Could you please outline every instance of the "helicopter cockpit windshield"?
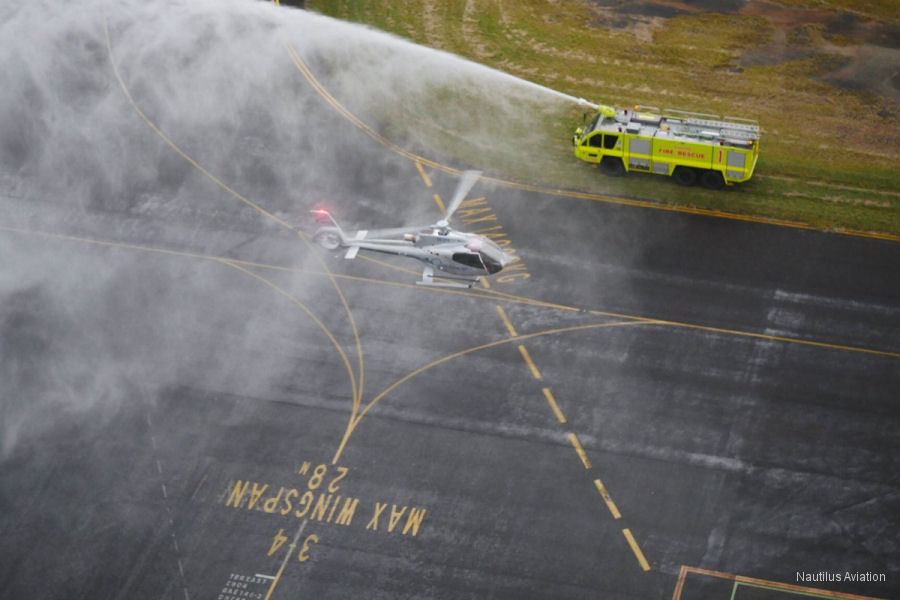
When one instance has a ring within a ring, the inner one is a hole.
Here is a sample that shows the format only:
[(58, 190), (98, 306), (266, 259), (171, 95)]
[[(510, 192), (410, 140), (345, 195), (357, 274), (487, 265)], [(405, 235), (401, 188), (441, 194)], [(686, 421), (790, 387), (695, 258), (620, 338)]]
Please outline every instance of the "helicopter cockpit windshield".
[(482, 248), (480, 252), (483, 264), (486, 270), (489, 274), (494, 274), (500, 271), (503, 267), (503, 261), (501, 256), (492, 256), (494, 253), (490, 248)]
[(477, 269), (484, 269), (485, 267), (482, 261), (481, 255), (477, 253), (461, 252), (452, 254), (452, 261)]
[(502, 270), (505, 262), (501, 252), (488, 246), (484, 246), (473, 252), (459, 252), (452, 255), (453, 261), (470, 267), (485, 271), (489, 274), (494, 274)]

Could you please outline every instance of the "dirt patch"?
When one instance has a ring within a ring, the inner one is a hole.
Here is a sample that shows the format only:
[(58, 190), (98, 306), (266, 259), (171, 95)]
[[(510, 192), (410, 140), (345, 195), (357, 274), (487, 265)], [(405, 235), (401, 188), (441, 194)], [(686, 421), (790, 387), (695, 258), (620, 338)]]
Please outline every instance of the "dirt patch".
[(812, 59), (810, 77), (843, 89), (872, 92), (900, 104), (900, 27), (850, 13), (824, 9), (786, 6), (765, 0), (643, 0), (636, 2), (621, 0), (591, 0), (589, 5), (594, 16), (590, 21), (591, 26), (627, 31), (641, 42), (652, 43), (655, 32), (671, 18), (691, 14), (717, 13), (760, 17), (772, 24), (773, 32), (771, 43), (745, 49), (733, 61), (733, 71), (738, 72), (750, 66), (771, 66), (793, 61)]
[(491, 58), (493, 54), (482, 41), (482, 38), (477, 29), (477, 17), (478, 11), (471, 0), (466, 0), (464, 7), (462, 22), (462, 32), (468, 44), (469, 50), (474, 54), (476, 58), (483, 62), (487, 59)]
[(900, 27), (883, 23), (870, 19), (862, 19), (850, 13), (838, 13), (834, 18), (827, 21), (826, 33), (837, 36), (838, 35), (867, 44), (889, 48), (900, 49)]
[(424, 33), (427, 43), (433, 47), (442, 48), (446, 47), (443, 36), (440, 33), (442, 22), (438, 13), (438, 9), (435, 2), (431, 0), (426, 0), (423, 6), (422, 12), (424, 24)]
[(742, 13), (764, 17), (777, 27), (778, 35), (774, 36), (773, 43), (766, 46), (752, 49), (744, 54), (738, 62), (739, 66), (769, 65), (815, 57), (825, 69), (813, 77), (843, 89), (873, 92), (896, 102), (900, 102), (900, 34), (897, 27), (858, 17), (852, 14), (810, 9), (788, 9), (766, 2), (750, 2)]
[(789, 7), (761, 0), (751, 0), (741, 9), (740, 13), (753, 16), (760, 16), (768, 20), (773, 26), (783, 29), (787, 29), (806, 24), (826, 23), (834, 18), (835, 12), (823, 9), (811, 9), (799, 7)]
[(663, 17), (668, 18), (682, 14), (703, 13), (735, 14), (746, 5), (747, 0), (686, 0), (682, 1), (668, 0), (643, 0), (635, 2), (623, 0), (590, 0), (591, 4), (601, 9), (610, 9), (618, 13), (649, 17)]
[(844, 89), (873, 91), (900, 103), (900, 51), (874, 46), (864, 46), (857, 49), (852, 58), (845, 66), (822, 76), (822, 80)]
[(648, 0), (639, 2), (629, 2), (621, 4), (617, 9), (618, 12), (648, 16), (656, 16), (669, 17), (681, 14), (705, 13), (735, 14), (746, 5), (746, 0), (686, 0), (682, 2), (667, 0)]
[(636, 3), (645, 7), (639, 11), (630, 10), (631, 4), (618, 0), (590, 0), (590, 10), (592, 14), (587, 26), (600, 29), (604, 28), (628, 32), (634, 36), (638, 41), (645, 43), (652, 43), (654, 31), (663, 25), (665, 20), (680, 13), (677, 9), (664, 7), (657, 11), (645, 9), (647, 5), (653, 5), (652, 1)]

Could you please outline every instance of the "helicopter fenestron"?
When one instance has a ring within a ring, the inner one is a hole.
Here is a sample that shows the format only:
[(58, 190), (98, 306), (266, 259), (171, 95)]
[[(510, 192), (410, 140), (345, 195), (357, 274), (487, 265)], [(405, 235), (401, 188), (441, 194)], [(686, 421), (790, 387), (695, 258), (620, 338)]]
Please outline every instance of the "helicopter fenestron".
[[(346, 234), (327, 210), (321, 208), (311, 211), (317, 216), (317, 220), (326, 220), (332, 224), (319, 228), (312, 239), (327, 249), (347, 248), (345, 259), (354, 259), (360, 250), (398, 255), (415, 259), (425, 263), (421, 279), (416, 284), (441, 287), (470, 288), (482, 276), (490, 276), (499, 272), (514, 259), (490, 239), (479, 234), (453, 230), (448, 224), (452, 216), (481, 175), (480, 171), (465, 171), (443, 218), (431, 225), (380, 230), (376, 231), (360, 230), (351, 235)], [(450, 281), (434, 281), (436, 270), (439, 278)]]

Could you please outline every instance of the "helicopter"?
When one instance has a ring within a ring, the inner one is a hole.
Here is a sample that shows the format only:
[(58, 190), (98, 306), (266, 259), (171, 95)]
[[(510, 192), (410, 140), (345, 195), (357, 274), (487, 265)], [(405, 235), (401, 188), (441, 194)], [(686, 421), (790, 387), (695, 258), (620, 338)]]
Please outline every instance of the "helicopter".
[[(312, 210), (319, 222), (330, 222), (330, 225), (319, 228), (313, 236), (313, 240), (323, 247), (330, 250), (346, 247), (345, 259), (354, 259), (360, 250), (405, 256), (425, 263), (421, 279), (415, 283), (427, 286), (459, 288), (470, 288), (477, 282), (479, 277), (496, 274), (513, 261), (513, 257), (488, 238), (479, 234), (454, 231), (448, 222), (481, 175), (481, 171), (465, 171), (443, 218), (430, 225), (380, 230), (376, 231), (360, 230), (351, 236), (346, 234), (328, 211), (322, 208)], [(439, 277), (448, 281), (435, 281), (435, 270), (440, 272)]]

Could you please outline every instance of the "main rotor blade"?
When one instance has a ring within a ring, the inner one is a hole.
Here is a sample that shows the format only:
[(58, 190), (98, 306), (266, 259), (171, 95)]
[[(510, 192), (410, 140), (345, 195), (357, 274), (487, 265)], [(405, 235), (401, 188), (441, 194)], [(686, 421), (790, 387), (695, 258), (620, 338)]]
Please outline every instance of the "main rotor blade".
[(454, 195), (441, 222), (447, 223), (458, 208), (468, 193), (472, 188), (482, 173), (481, 171), (465, 171), (454, 193)]

